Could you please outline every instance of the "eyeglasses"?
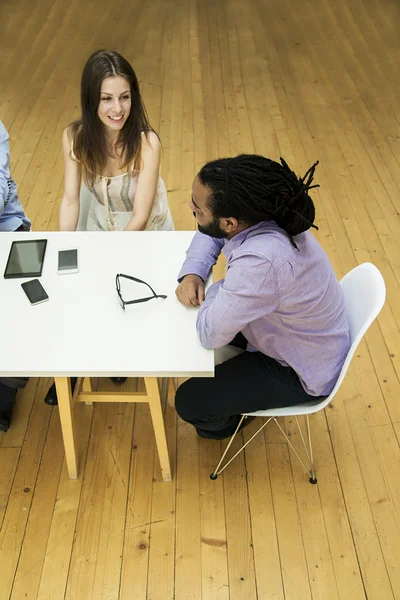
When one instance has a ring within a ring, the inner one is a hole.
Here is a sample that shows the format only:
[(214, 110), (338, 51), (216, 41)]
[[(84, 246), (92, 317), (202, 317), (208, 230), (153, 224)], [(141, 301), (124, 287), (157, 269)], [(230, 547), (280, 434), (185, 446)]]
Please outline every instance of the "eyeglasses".
[[(125, 310), (125, 306), (132, 304), (141, 303), (148, 301), (154, 298), (160, 298), (165, 299), (168, 297), (165, 295), (160, 295), (156, 294), (152, 287), (144, 281), (134, 277), (124, 274), (116, 274), (116, 288), (119, 298), (122, 309)], [(153, 295), (148, 297), (136, 299), (137, 300), (125, 301), (123, 300), (121, 292), (120, 278), (128, 279), (145, 285), (152, 291)]]

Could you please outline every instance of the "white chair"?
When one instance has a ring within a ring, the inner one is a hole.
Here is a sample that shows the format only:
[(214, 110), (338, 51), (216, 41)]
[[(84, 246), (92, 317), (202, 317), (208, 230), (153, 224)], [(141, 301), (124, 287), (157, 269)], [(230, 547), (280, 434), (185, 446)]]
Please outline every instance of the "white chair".
[[(271, 420), (275, 422), (307, 472), (311, 483), (316, 485), (317, 481), (313, 458), (309, 420), (309, 415), (324, 409), (331, 401), (341, 386), (353, 356), (362, 338), (383, 307), (386, 295), (386, 287), (380, 271), (371, 263), (365, 263), (358, 266), (344, 276), (340, 282), (344, 295), (346, 312), (349, 324), (351, 345), (345, 361), (336, 384), (330, 395), (322, 401), (316, 403), (311, 401), (296, 405), (280, 408), (275, 408), (243, 414), (235, 432), (228, 444), (214, 472), (210, 475), (210, 479), (215, 479)], [(221, 469), (220, 467), (243, 421), (250, 416), (268, 418), (263, 424)], [(297, 425), (309, 464), (309, 468), (304, 462), (276, 418), (288, 416), (295, 417)], [(299, 415), (306, 415), (308, 447), (298, 420)]]

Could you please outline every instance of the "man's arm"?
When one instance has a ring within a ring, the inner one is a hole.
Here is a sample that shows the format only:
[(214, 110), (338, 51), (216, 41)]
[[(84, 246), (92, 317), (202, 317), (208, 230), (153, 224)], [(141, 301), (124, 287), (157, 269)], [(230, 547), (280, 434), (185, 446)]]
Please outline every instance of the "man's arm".
[(224, 245), (224, 240), (222, 239), (213, 238), (200, 232), (196, 232), (190, 245), (186, 253), (186, 259), (178, 276), (178, 281), (180, 281), (187, 275), (191, 274), (198, 275), (204, 281), (206, 280), (212, 267), (215, 263)]
[(199, 311), (197, 319), (197, 329), (202, 345), (209, 349), (218, 348), (230, 343), (238, 333), (244, 329), (248, 324), (274, 311), (279, 303), (277, 278), (271, 263), (264, 258), (253, 255), (246, 255), (237, 259), (229, 266), (225, 280), (218, 281), (209, 288), (206, 298)]
[(9, 193), (9, 179), (10, 175), (9, 166), (9, 154), (8, 135), (6, 130), (4, 126), (0, 120), (0, 215), (4, 210), (5, 206)]

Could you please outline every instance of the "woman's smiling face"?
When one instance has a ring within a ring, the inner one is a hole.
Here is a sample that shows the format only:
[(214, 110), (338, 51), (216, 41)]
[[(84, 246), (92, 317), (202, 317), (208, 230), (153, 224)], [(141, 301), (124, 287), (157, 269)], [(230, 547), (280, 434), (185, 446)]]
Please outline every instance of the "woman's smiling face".
[(120, 131), (128, 118), (131, 110), (131, 92), (129, 83), (123, 76), (112, 76), (104, 79), (102, 83), (98, 111), (98, 117), (105, 126), (115, 131)]

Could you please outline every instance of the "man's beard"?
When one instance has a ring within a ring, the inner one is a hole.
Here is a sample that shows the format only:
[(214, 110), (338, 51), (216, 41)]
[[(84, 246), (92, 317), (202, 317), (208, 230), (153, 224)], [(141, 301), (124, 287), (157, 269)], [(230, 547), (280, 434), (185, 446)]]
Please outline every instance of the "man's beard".
[(219, 224), (219, 219), (215, 218), (207, 225), (197, 225), (200, 232), (204, 234), (212, 237), (221, 239), (223, 238), (227, 238), (227, 232), (223, 231)]

